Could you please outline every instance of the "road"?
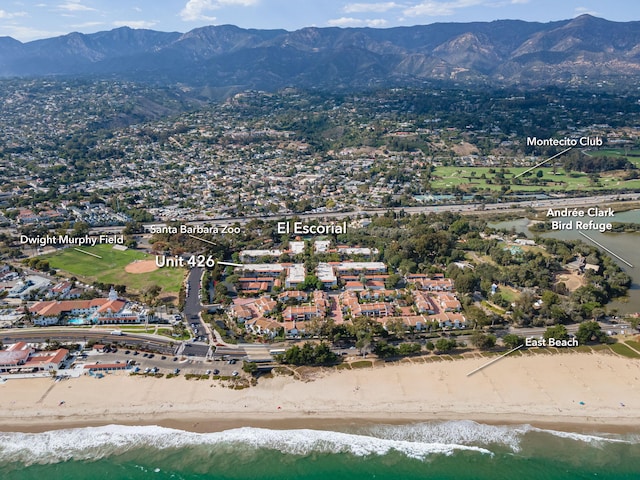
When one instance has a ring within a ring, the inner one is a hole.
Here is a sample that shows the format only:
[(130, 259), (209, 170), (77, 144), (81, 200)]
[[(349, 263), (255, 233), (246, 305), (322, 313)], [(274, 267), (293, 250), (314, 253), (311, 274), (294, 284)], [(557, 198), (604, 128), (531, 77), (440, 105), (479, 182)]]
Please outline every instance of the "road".
[[(403, 212), (410, 214), (452, 212), (464, 214), (477, 214), (485, 212), (494, 213), (494, 212), (511, 213), (521, 211), (534, 205), (536, 209), (575, 207), (601, 206), (618, 201), (640, 200), (640, 193), (626, 193), (622, 194), (601, 195), (586, 197), (568, 197), (534, 201), (529, 200), (516, 202), (485, 204), (478, 203), (405, 207), (370, 209), (354, 211), (342, 212), (302, 213), (297, 214), (236, 217), (213, 217), (209, 219), (183, 222), (188, 225), (202, 225), (213, 224), (221, 226), (226, 226), (236, 224), (245, 224), (252, 220), (273, 221), (296, 217), (302, 219), (337, 219), (352, 218), (358, 216), (369, 216), (377, 214), (382, 214), (388, 211)], [(120, 233), (124, 227), (120, 226), (100, 227), (90, 230), (92, 234), (101, 233)], [(148, 228), (152, 226), (161, 227), (164, 223), (152, 222), (143, 225)]]
[(210, 327), (203, 322), (201, 317), (202, 305), (200, 296), (201, 284), (201, 279), (204, 269), (197, 267), (190, 270), (187, 280), (187, 293), (185, 301), (184, 313), (186, 321), (194, 333), (195, 337), (207, 336), (209, 343), (198, 341), (186, 342), (181, 350), (182, 355), (192, 356), (205, 357), (209, 354), (210, 345), (214, 344), (215, 340), (211, 331)]
[(147, 334), (136, 334), (128, 333), (121, 335), (111, 335), (109, 330), (84, 329), (72, 328), (43, 328), (39, 329), (13, 329), (0, 332), (0, 338), (3, 343), (13, 343), (21, 341), (32, 343), (44, 343), (48, 340), (52, 341), (67, 342), (73, 342), (94, 341), (98, 343), (118, 343), (130, 345), (140, 349), (151, 350), (171, 355), (175, 353), (177, 346), (176, 342), (168, 338)]
[[(543, 336), (547, 328), (548, 327), (535, 327), (525, 328), (509, 327), (508, 333), (513, 333), (525, 337), (536, 337)], [(606, 332), (610, 331), (613, 333), (619, 333), (623, 330), (628, 332), (632, 327), (626, 323), (615, 324), (603, 322), (598, 322), (601, 327), (602, 331)], [(567, 332), (574, 335), (578, 330), (580, 324), (570, 324), (566, 326)]]

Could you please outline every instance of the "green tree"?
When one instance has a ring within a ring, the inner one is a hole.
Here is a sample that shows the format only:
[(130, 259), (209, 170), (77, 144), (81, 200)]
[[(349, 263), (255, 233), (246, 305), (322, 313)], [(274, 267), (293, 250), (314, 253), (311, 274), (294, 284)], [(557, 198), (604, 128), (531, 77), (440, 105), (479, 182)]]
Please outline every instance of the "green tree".
[(242, 368), (244, 372), (254, 375), (258, 370), (258, 366), (255, 362), (251, 362), (243, 361), (243, 365)]
[(302, 283), (298, 285), (298, 290), (319, 290), (323, 288), (322, 282), (314, 275), (307, 275)]
[(525, 342), (524, 338), (515, 334), (506, 334), (502, 339), (505, 346), (511, 349), (518, 347), (519, 345), (523, 345)]
[(399, 354), (404, 356), (405, 355), (411, 355), (419, 353), (421, 350), (421, 345), (417, 343), (403, 343), (399, 345), (398, 350)]
[(470, 321), (474, 322), (474, 328), (478, 326), (485, 326), (491, 324), (491, 320), (484, 310), (474, 305), (471, 305), (465, 309), (466, 316)]
[(400, 282), (401, 282), (402, 278), (400, 275), (393, 273), (388, 276), (385, 280), (385, 287), (388, 289), (393, 289), (397, 287)]
[(454, 284), (457, 291), (463, 294), (471, 293), (479, 288), (479, 282), (477, 278), (471, 273), (464, 273), (457, 276), (454, 281)]
[(569, 336), (566, 327), (563, 325), (553, 325), (555, 326), (548, 327), (545, 332), (543, 336), (546, 340), (553, 338), (557, 340), (565, 340), (569, 338)]
[(372, 351), (380, 358), (387, 358), (397, 356), (399, 355), (399, 349), (396, 347), (387, 343), (387, 342), (383, 340), (376, 343)]
[(323, 342), (315, 346), (314, 351), (314, 362), (321, 365), (335, 363), (338, 358), (336, 354), (330, 350), (330, 346)]
[(146, 288), (143, 294), (147, 302), (151, 304), (154, 304), (162, 290), (162, 289), (159, 285), (155, 284), (152, 285)]
[(496, 341), (496, 337), (491, 334), (485, 334), (476, 330), (471, 336), (471, 343), (478, 348), (483, 349), (489, 349), (495, 346)]
[(85, 236), (89, 234), (90, 229), (89, 225), (85, 222), (76, 222), (73, 227), (71, 234), (74, 237), (80, 237)]
[(435, 347), (438, 353), (446, 353), (451, 351), (457, 346), (457, 342), (453, 339), (440, 338), (435, 342)]
[(399, 318), (388, 322), (386, 326), (388, 332), (398, 337), (402, 337), (405, 335), (406, 327), (401, 319)]
[(587, 321), (580, 324), (576, 333), (576, 337), (580, 345), (581, 344), (586, 344), (592, 342), (605, 342), (607, 337), (605, 332), (601, 331), (601, 326), (595, 321)]
[(305, 342), (301, 349), (298, 345), (295, 345), (286, 350), (281, 360), (284, 363), (295, 365), (321, 365), (335, 363), (338, 358), (336, 354), (332, 352), (326, 343), (320, 343), (314, 347), (312, 343), (308, 342)]

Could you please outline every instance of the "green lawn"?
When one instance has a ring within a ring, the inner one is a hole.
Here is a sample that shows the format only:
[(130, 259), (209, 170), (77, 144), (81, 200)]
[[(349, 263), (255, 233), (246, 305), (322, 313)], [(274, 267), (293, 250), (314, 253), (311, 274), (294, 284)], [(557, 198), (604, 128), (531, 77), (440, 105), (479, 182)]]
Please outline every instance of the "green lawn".
[(520, 297), (520, 293), (508, 287), (503, 287), (501, 286), (498, 290), (498, 291), (505, 300), (511, 303), (516, 302)]
[(66, 272), (89, 284), (97, 281), (107, 284), (119, 284), (126, 285), (128, 292), (139, 292), (152, 285), (157, 284), (163, 289), (161, 295), (173, 294), (177, 296), (185, 274), (185, 270), (180, 268), (161, 268), (152, 272), (136, 274), (126, 272), (125, 267), (130, 263), (136, 260), (151, 260), (155, 257), (138, 250), (129, 249), (125, 251), (114, 250), (110, 244), (101, 244), (94, 247), (85, 247), (80, 249), (99, 256), (100, 258), (85, 254), (72, 248), (67, 248), (57, 253), (46, 255), (42, 257), (48, 260), (52, 268)]
[(483, 307), (484, 307), (500, 315), (503, 315), (506, 311), (506, 310), (494, 304), (490, 303), (487, 301), (482, 301), (481, 303)]
[(621, 343), (617, 343), (610, 346), (611, 350), (620, 355), (631, 358), (640, 358), (640, 354), (639, 354), (630, 348), (626, 345)]
[(370, 361), (362, 360), (364, 361), (358, 361), (351, 363), (351, 367), (354, 368), (368, 368), (373, 366), (372, 362)]
[[(512, 178), (526, 171), (529, 167), (510, 167), (505, 169), (509, 172), (505, 176), (511, 190), (520, 192), (533, 191), (598, 190), (603, 189), (640, 188), (640, 180), (634, 180), (624, 181), (620, 179), (620, 174), (612, 172), (600, 175), (598, 184), (592, 184), (587, 174), (576, 172), (567, 175), (563, 169), (559, 169), (555, 175), (550, 168), (545, 166), (531, 172), (533, 176), (540, 169), (543, 173), (541, 179), (549, 184), (528, 184), (514, 185), (510, 183)], [(489, 173), (490, 167), (473, 167), (437, 166), (433, 172), (431, 184), (433, 190), (437, 192), (450, 188), (464, 186), (469, 192), (473, 189), (489, 191), (499, 191), (503, 186), (496, 183), (487, 184), (487, 179), (494, 179), (495, 173)], [(640, 158), (630, 157), (630, 161), (640, 167)], [(533, 177), (522, 178), (523, 182)], [(499, 172), (500, 168), (496, 166), (495, 171)], [(479, 178), (484, 174), (486, 179)]]
[(137, 333), (153, 333), (155, 330), (155, 326), (153, 326), (145, 327), (144, 325), (138, 326), (133, 326), (124, 325), (117, 327), (124, 332)]
[(625, 343), (630, 346), (634, 349), (640, 352), (640, 342), (632, 340), (626, 340)]
[(640, 157), (640, 150), (631, 150), (625, 153), (624, 149), (604, 149), (593, 152), (600, 156), (624, 157), (628, 155), (636, 157)]

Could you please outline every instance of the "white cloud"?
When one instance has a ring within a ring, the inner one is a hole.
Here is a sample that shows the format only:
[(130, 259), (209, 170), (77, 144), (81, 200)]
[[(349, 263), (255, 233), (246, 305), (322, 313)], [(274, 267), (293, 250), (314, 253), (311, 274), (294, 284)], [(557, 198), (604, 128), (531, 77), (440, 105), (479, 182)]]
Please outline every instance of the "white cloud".
[(82, 4), (79, 0), (69, 0), (64, 3), (57, 6), (58, 9), (63, 10), (74, 12), (85, 11), (96, 11), (96, 9)]
[(407, 6), (403, 11), (403, 14), (409, 17), (425, 16), (430, 17), (443, 16), (447, 16), (455, 14), (457, 10), (477, 6), (482, 6), (492, 8), (501, 8), (510, 5), (528, 4), (532, 0), (448, 0), (444, 1), (440, 0), (429, 0), (417, 3), (411, 6)]
[(215, 20), (215, 17), (206, 16), (205, 12), (216, 8), (215, 4), (210, 0), (189, 0), (182, 11), (180, 13), (181, 18), (185, 21), (212, 20), (211, 21)]
[(215, 8), (213, 2), (210, 0), (189, 0), (180, 13), (180, 15), (185, 22), (193, 22), (197, 20), (215, 20), (215, 17), (208, 17), (203, 14), (208, 10), (212, 10)]
[(531, 1), (529, 0), (504, 0), (500, 1), (491, 3), (486, 3), (486, 6), (493, 7), (497, 8), (504, 7), (511, 5), (522, 5), (527, 4)]
[(343, 9), (345, 13), (363, 13), (374, 12), (379, 13), (386, 12), (390, 10), (403, 7), (395, 2), (382, 2), (380, 3), (357, 3), (347, 4)]
[(183, 21), (197, 21), (199, 20), (214, 21), (217, 17), (208, 16), (207, 12), (229, 6), (240, 6), (247, 7), (259, 4), (259, 0), (189, 0), (181, 12), (180, 15)]
[(578, 16), (585, 14), (588, 14), (594, 16), (599, 16), (598, 12), (592, 10), (586, 7), (576, 7), (574, 11), (575, 15)]
[(85, 22), (83, 23), (70, 25), (70, 27), (74, 28), (75, 29), (81, 29), (93, 27), (98, 26), (105, 25), (104, 22), (93, 22), (89, 21), (91, 22)]
[(259, 3), (259, 0), (217, 0), (215, 3), (219, 4), (221, 6), (231, 6), (235, 5), (242, 6), (251, 6), (255, 5)]
[(27, 12), (8, 12), (4, 10), (0, 10), (0, 19), (5, 19), (3, 20), (27, 16)]
[(404, 15), (412, 17), (421, 16), (446, 16), (453, 15), (458, 9), (480, 5), (487, 3), (486, 0), (456, 0), (447, 2), (435, 1), (425, 1), (408, 8), (403, 11)]
[(387, 21), (383, 19), (360, 19), (348, 17), (342, 17), (340, 18), (328, 20), (327, 24), (331, 26), (344, 27), (360, 27), (364, 26), (373, 27), (382, 27), (387, 24)]
[(55, 31), (47, 31), (19, 25), (3, 25), (2, 27), (3, 35), (7, 35), (24, 42), (44, 38), (49, 38), (66, 34), (69, 32)]
[(147, 29), (154, 26), (159, 22), (153, 21), (149, 21), (139, 20), (137, 21), (116, 21), (112, 22), (113, 26), (118, 27), (128, 26), (128, 27), (136, 29)]

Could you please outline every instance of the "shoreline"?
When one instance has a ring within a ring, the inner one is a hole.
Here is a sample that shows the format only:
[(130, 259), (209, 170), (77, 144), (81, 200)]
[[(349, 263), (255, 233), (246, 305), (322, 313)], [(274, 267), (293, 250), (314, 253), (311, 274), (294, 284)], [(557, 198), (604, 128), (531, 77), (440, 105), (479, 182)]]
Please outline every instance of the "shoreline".
[(230, 382), (138, 377), (117, 373), (98, 379), (87, 376), (58, 382), (47, 379), (9, 380), (1, 387), (0, 431), (41, 432), (62, 429), (109, 425), (156, 425), (199, 433), (221, 431), (239, 427), (337, 429), (352, 426), (379, 424), (401, 424), (463, 420), (495, 425), (532, 425), (539, 428), (563, 430), (580, 433), (640, 433), (640, 396), (638, 390), (640, 375), (640, 361), (610, 354), (573, 352), (565, 354), (542, 354), (506, 358), (471, 376), (466, 375), (487, 361), (483, 357), (430, 363), (407, 363), (352, 370), (308, 370), (304, 381), (285, 376), (259, 380), (258, 385), (240, 390), (229, 388)]
[(611, 419), (601, 423), (594, 418), (566, 417), (560, 421), (556, 417), (544, 418), (539, 416), (517, 415), (517, 414), (501, 416), (480, 414), (464, 416), (444, 412), (427, 418), (399, 417), (318, 417), (256, 418), (248, 417), (241, 419), (211, 420), (203, 420), (197, 417), (191, 418), (184, 417), (178, 418), (150, 416), (146, 418), (140, 418), (135, 421), (131, 419), (115, 419), (100, 421), (89, 418), (67, 419), (63, 421), (45, 420), (45, 422), (0, 424), (0, 433), (18, 433), (35, 434), (63, 430), (106, 427), (112, 425), (134, 427), (156, 426), (188, 432), (201, 434), (221, 432), (241, 428), (251, 428), (277, 430), (290, 430), (307, 429), (311, 430), (345, 432), (357, 428), (379, 425), (387, 425), (400, 426), (426, 423), (471, 422), (484, 425), (514, 427), (526, 425), (543, 430), (549, 430), (581, 434), (612, 434), (617, 435), (640, 434), (640, 424), (632, 426), (626, 419), (611, 423)]

